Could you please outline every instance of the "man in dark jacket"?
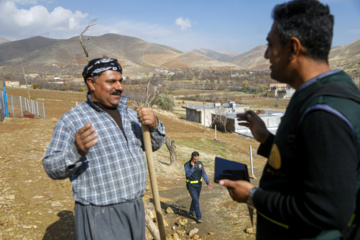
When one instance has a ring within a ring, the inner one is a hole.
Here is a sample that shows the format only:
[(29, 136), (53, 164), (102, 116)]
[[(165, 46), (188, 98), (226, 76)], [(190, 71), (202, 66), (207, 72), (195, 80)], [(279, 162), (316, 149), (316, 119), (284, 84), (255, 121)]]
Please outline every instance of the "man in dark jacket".
[[(252, 110), (238, 115), (238, 119), (247, 122), (239, 124), (249, 127), (255, 139), (261, 143), (257, 153), (268, 158), (258, 189), (247, 181), (237, 181), (221, 180), (220, 184), (227, 187), (232, 198), (239, 202), (246, 202), (257, 210), (257, 239), (340, 239), (349, 234), (354, 239), (359, 239), (357, 212), (359, 188), (360, 136), (360, 116), (359, 91), (349, 76), (341, 70), (331, 70), (328, 63), (328, 56), (331, 46), (334, 18), (330, 13), (328, 7), (315, 0), (294, 0), (277, 6), (273, 10), (273, 25), (267, 37), (268, 45), (264, 56), (270, 61), (271, 77), (279, 82), (288, 84), (296, 90), (286, 110), (275, 136), (267, 130), (263, 121)], [(326, 88), (327, 93), (318, 94)], [(344, 91), (348, 94), (339, 94)]]
[(199, 201), (202, 184), (202, 179), (203, 177), (210, 191), (212, 189), (212, 185), (209, 180), (204, 167), (201, 161), (199, 161), (199, 153), (195, 151), (191, 155), (191, 159), (184, 164), (185, 171), (187, 188), (191, 196), (192, 200), (189, 212), (190, 216), (196, 216), (198, 224), (202, 222), (202, 217), (200, 209)]

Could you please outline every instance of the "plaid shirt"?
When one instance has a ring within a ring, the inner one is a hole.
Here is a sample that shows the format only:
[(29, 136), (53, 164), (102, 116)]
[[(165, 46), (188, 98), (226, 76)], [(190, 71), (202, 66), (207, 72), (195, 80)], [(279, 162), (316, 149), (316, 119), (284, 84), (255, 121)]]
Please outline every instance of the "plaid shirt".
[[(143, 149), (143, 143), (141, 123), (138, 121), (137, 112), (127, 106), (127, 98), (122, 96), (118, 109), (120, 113), (126, 138), (113, 118), (93, 103), (89, 94), (88, 101), (80, 104), (63, 115), (57, 123), (47, 150), (43, 159), (43, 166), (48, 175), (53, 179), (63, 179), (70, 177), (73, 188), (73, 196), (74, 200), (83, 204), (103, 205), (116, 204), (142, 196), (145, 189), (146, 181), (146, 164)], [(75, 135), (79, 129), (83, 127), (83, 126), (90, 121), (98, 134), (97, 142), (89, 151), (87, 155), (83, 157), (79, 154), (75, 145)], [(159, 125), (150, 130), (153, 150), (157, 150), (162, 146), (165, 136), (165, 128), (160, 120)]]

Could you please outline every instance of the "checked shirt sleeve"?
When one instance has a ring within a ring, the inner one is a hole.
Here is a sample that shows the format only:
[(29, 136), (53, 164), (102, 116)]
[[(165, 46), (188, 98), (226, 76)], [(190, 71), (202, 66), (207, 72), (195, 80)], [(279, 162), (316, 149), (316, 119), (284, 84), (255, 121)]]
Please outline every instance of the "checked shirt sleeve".
[(64, 179), (71, 176), (77, 169), (81, 166), (83, 157), (79, 154), (75, 145), (75, 133), (69, 126), (60, 120), (56, 125), (50, 142), (47, 150), (44, 156), (43, 161), (43, 165), (46, 172), (52, 179)]
[(163, 144), (165, 137), (166, 133), (165, 132), (165, 128), (163, 124), (159, 119), (158, 122), (158, 126), (157, 126), (154, 128), (150, 128), (150, 134), (151, 138), (152, 146), (153, 151), (158, 151), (156, 150), (160, 149)]

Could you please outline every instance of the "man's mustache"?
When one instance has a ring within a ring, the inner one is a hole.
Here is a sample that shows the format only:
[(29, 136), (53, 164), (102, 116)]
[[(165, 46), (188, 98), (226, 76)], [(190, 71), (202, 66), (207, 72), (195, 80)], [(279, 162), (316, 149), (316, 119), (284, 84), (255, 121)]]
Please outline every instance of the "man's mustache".
[(118, 90), (113, 92), (112, 91), (111, 95), (121, 95), (122, 93), (122, 91)]

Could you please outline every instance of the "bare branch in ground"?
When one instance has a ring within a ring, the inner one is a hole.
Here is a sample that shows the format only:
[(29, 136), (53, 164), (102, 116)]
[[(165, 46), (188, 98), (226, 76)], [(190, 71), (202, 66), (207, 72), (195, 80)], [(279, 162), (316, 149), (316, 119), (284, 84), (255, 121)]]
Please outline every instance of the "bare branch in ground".
[(85, 46), (83, 36), (83, 34), (92, 26), (96, 24), (90, 24), (93, 22), (97, 20), (98, 19), (92, 19), (94, 20), (90, 21), (83, 31), (81, 33), (79, 37), (79, 40), (84, 52), (86, 58), (89, 63), (89, 59), (88, 52)]
[(169, 151), (170, 155), (170, 165), (173, 165), (177, 167), (178, 166), (177, 159), (176, 151), (176, 147), (174, 143), (176, 141), (172, 140), (171, 143), (169, 137), (166, 137), (165, 139), (165, 143)]

